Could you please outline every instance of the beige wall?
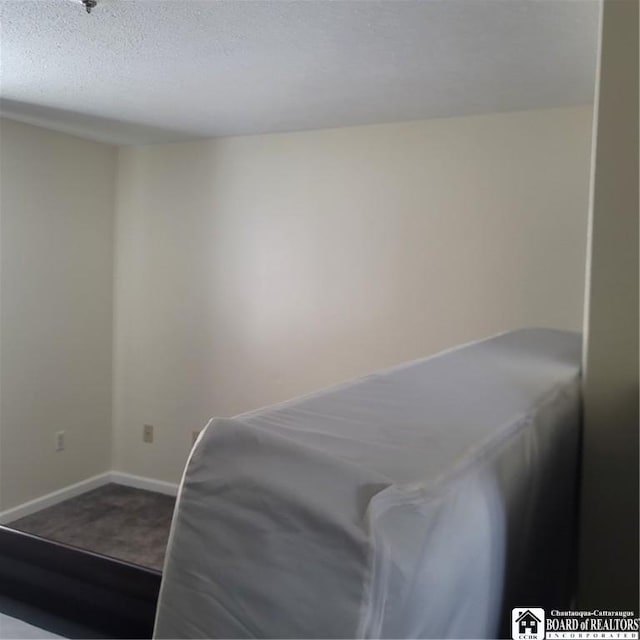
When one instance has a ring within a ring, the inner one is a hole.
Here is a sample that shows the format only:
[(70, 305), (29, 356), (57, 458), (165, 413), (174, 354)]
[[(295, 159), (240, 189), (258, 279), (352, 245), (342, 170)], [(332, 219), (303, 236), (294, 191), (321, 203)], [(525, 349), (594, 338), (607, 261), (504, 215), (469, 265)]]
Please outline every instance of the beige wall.
[[(115, 467), (119, 470), (177, 482), (190, 445), (192, 430), (201, 427), (211, 415), (230, 415), (299, 394), (356, 375), (511, 328), (534, 325), (581, 329), (592, 109), (585, 107), (298, 133), (245, 137), (120, 150), (116, 234)], [(142, 444), (141, 429), (146, 422), (156, 427), (155, 444)]]
[[(0, 124), (0, 451), (0, 511), (110, 469), (111, 458), (113, 213), (117, 154), (115, 148), (3, 119)], [(55, 453), (54, 433), (65, 429), (67, 441), (66, 451)]]
[(585, 413), (579, 605), (583, 608), (620, 609), (638, 609), (638, 554), (639, 538), (638, 517), (639, 373), (638, 184), (638, 0), (607, 0), (604, 5), (595, 146), (593, 192), (591, 206), (590, 272), (586, 310)]

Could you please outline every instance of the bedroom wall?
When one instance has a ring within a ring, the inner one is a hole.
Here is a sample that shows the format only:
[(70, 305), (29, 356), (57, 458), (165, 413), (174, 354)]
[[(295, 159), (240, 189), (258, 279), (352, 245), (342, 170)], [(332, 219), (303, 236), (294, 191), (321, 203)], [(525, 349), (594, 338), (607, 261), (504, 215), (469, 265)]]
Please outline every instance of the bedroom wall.
[[(56, 132), (3, 119), (0, 128), (0, 511), (111, 469), (113, 217), (117, 153), (114, 147), (87, 141)], [(55, 432), (66, 431), (66, 451), (55, 452)]]
[(594, 154), (589, 252), (589, 277), (587, 283), (584, 399), (583, 474), (581, 543), (578, 602), (579, 608), (626, 609), (639, 611), (639, 407), (639, 131), (638, 110), (639, 58), (639, 10), (637, 1), (604, 2), (603, 10), (598, 100)]
[[(117, 199), (115, 353), (115, 469), (171, 482), (178, 482), (193, 435), (212, 415), (231, 415), (383, 367), (512, 328), (534, 325), (581, 329), (592, 110), (584, 107), (298, 133), (240, 137), (191, 143), (120, 149)], [(142, 443), (143, 424), (155, 425), (155, 443)]]

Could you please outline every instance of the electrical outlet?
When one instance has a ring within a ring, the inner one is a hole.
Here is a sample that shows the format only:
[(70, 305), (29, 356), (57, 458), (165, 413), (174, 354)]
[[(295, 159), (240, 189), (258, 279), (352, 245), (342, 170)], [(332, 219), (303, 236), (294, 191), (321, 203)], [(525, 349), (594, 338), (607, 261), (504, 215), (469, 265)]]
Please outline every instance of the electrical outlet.
[(192, 435), (192, 444), (196, 444), (195, 443), (200, 433), (200, 430), (193, 430)]
[(65, 431), (60, 431), (55, 433), (55, 448), (56, 452), (65, 451)]
[(154, 437), (154, 429), (153, 425), (144, 425), (143, 430), (143, 442), (148, 443), (153, 443)]

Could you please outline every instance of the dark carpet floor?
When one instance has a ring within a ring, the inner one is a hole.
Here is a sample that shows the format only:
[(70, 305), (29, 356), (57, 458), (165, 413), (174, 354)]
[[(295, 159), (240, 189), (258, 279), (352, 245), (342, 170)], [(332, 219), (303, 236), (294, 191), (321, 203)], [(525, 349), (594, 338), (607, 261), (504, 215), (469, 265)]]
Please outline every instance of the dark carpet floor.
[(113, 484), (109, 484), (10, 523), (10, 527), (46, 538), (155, 569), (161, 570), (168, 538), (175, 498), (154, 492)]

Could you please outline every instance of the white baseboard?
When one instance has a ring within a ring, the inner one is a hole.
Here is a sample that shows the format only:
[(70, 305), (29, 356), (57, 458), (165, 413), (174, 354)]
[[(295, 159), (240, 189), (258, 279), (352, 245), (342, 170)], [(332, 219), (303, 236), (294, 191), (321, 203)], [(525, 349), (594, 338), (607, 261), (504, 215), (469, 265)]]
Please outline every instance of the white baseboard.
[(178, 490), (178, 484), (171, 483), (117, 471), (109, 471), (55, 491), (4, 511), (0, 512), (0, 525), (9, 523), (37, 512), (41, 510), (110, 483), (119, 484), (135, 488), (143, 489), (172, 496), (177, 496)]
[(21, 518), (28, 516), (41, 510), (82, 494), (111, 482), (111, 472), (106, 472), (60, 489), (1, 512), (0, 513), (0, 524), (6, 524)]
[(172, 496), (177, 496), (178, 490), (178, 484), (171, 483), (141, 476), (115, 471), (110, 472), (110, 481), (114, 483), (136, 488), (143, 489)]

